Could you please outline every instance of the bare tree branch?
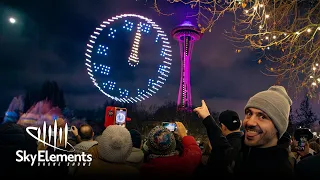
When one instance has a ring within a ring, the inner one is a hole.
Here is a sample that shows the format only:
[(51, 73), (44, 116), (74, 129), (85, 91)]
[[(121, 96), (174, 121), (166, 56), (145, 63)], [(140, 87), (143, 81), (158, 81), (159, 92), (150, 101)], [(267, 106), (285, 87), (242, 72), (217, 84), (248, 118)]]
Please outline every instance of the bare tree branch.
[[(270, 66), (266, 66), (266, 72), (263, 74), (277, 77), (278, 83), (288, 81), (288, 86), (295, 90), (295, 96), (304, 89), (307, 89), (311, 97), (316, 97), (320, 82), (320, 0), (166, 0), (172, 4), (177, 2), (198, 10), (196, 14), (192, 15), (197, 17), (198, 25), (202, 32), (208, 31), (210, 32), (215, 23), (227, 12), (232, 12), (235, 16), (235, 20), (231, 32), (225, 32), (227, 39), (233, 42), (242, 48), (248, 48), (262, 52), (263, 57)], [(157, 0), (154, 0), (154, 7), (161, 13), (157, 5)], [(259, 65), (263, 60), (259, 59)]]

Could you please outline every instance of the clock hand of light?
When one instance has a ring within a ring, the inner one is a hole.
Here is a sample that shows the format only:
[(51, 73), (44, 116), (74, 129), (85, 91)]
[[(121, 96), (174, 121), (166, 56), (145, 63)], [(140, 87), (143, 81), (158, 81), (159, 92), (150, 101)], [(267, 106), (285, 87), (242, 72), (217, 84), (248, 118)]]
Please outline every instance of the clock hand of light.
[(134, 41), (131, 51), (131, 53), (128, 59), (129, 65), (135, 67), (137, 64), (138, 66), (139, 61), (138, 52), (141, 36), (141, 26), (139, 23), (137, 26), (137, 31), (135, 35)]

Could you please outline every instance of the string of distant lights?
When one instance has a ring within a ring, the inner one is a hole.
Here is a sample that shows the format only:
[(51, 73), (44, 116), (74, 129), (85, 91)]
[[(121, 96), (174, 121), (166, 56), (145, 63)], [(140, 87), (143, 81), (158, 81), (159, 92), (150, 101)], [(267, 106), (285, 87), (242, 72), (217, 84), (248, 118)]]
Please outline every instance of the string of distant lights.
[[(164, 32), (156, 23), (149, 19), (140, 15), (132, 14), (123, 14), (111, 18), (105, 21), (96, 28), (92, 35), (91, 35), (87, 44), (87, 49), (85, 53), (86, 58), (85, 63), (88, 72), (87, 72), (94, 85), (106, 96), (114, 100), (125, 103), (135, 103), (149, 98), (162, 88), (169, 75), (171, 66), (171, 47), (166, 34)], [(134, 38), (133, 43), (128, 61), (129, 66), (133, 68), (139, 64), (139, 46), (143, 38), (144, 34), (156, 33), (155, 43), (160, 43), (161, 47), (161, 51), (160, 56), (163, 60), (160, 64), (155, 78), (149, 78), (144, 88), (137, 88), (137, 92), (131, 92), (125, 87), (120, 87), (117, 83), (115, 79), (112, 79), (112, 67), (106, 64), (96, 62), (94, 51), (98, 55), (103, 56), (107, 56), (112, 49), (108, 45), (102, 44), (97, 45), (96, 42), (104, 30), (109, 29), (108, 38), (115, 39), (117, 34), (123, 31), (130, 32), (135, 28), (137, 28)], [(122, 28), (118, 29), (112, 26), (120, 21), (124, 21)], [(98, 79), (101, 75), (109, 81), (102, 80), (101, 83)], [(132, 19), (140, 21), (139, 23), (135, 23)]]
[[(237, 25), (235, 26), (242, 27), (234, 31), (241, 36), (234, 36), (234, 40), (242, 42), (245, 41), (250, 42), (250, 48), (261, 49), (267, 60), (272, 62), (272, 67), (267, 67), (268, 75), (276, 75), (280, 80), (289, 79), (289, 85), (293, 86), (297, 93), (301, 91), (304, 87), (309, 91), (309, 95), (314, 96), (318, 89), (319, 81), (315, 78), (314, 74), (317, 70), (316, 65), (320, 63), (320, 45), (319, 47), (320, 39), (320, 17), (319, 19), (320, 2), (312, 1), (311, 0), (307, 6), (313, 6), (307, 10), (301, 10), (302, 12), (296, 12), (302, 2), (294, 0), (290, 2), (289, 1), (275, 0), (271, 1), (265, 0), (257, 1), (251, 6), (246, 6), (243, 11), (245, 18), (239, 20)], [(274, 50), (278, 50), (282, 53), (279, 55), (271, 55), (264, 52), (266, 50), (271, 50), (272, 47)], [(261, 58), (258, 63), (262, 63)], [(244, 24), (247, 26), (243, 29)], [(287, 14), (291, 14), (291, 16), (287, 16)]]
[(319, 63), (316, 63), (313, 67), (312, 69), (313, 73), (314, 74), (310, 76), (311, 81), (311, 85), (317, 88), (319, 87), (320, 83), (320, 68)]

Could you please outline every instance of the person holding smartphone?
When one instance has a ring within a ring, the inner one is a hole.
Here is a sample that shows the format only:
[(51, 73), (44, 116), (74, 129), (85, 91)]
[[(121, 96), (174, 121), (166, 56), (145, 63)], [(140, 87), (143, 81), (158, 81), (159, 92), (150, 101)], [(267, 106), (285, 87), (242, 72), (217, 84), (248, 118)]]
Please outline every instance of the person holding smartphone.
[(188, 136), (187, 131), (184, 125), (180, 122), (176, 122), (177, 129), (177, 133), (182, 140), (183, 148), (182, 154), (179, 157), (179, 153), (176, 149), (176, 140), (173, 133), (168, 129), (162, 126), (157, 126), (150, 131), (148, 135), (147, 141), (143, 147), (148, 157), (145, 162), (141, 167), (141, 174), (142, 178), (150, 179), (150, 177), (165, 178), (173, 179), (174, 178), (190, 178), (192, 174), (201, 161), (202, 153), (193, 136)]
[(305, 128), (299, 128), (295, 130), (293, 138), (294, 138), (293, 143), (293, 147), (295, 147), (291, 150), (293, 150), (295, 154), (296, 162), (297, 163), (303, 159), (313, 155), (314, 154), (314, 150), (311, 149), (308, 141), (312, 139), (313, 137), (313, 135), (309, 129)]

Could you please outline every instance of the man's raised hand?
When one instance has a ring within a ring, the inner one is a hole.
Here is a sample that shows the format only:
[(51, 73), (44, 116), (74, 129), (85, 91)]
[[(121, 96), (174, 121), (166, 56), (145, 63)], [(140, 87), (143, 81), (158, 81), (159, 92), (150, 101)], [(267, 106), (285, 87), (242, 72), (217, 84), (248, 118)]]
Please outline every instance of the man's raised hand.
[(210, 113), (206, 104), (204, 100), (202, 100), (202, 104), (201, 106), (194, 109), (193, 111), (197, 113), (199, 118), (200, 118), (204, 119), (210, 115)]

